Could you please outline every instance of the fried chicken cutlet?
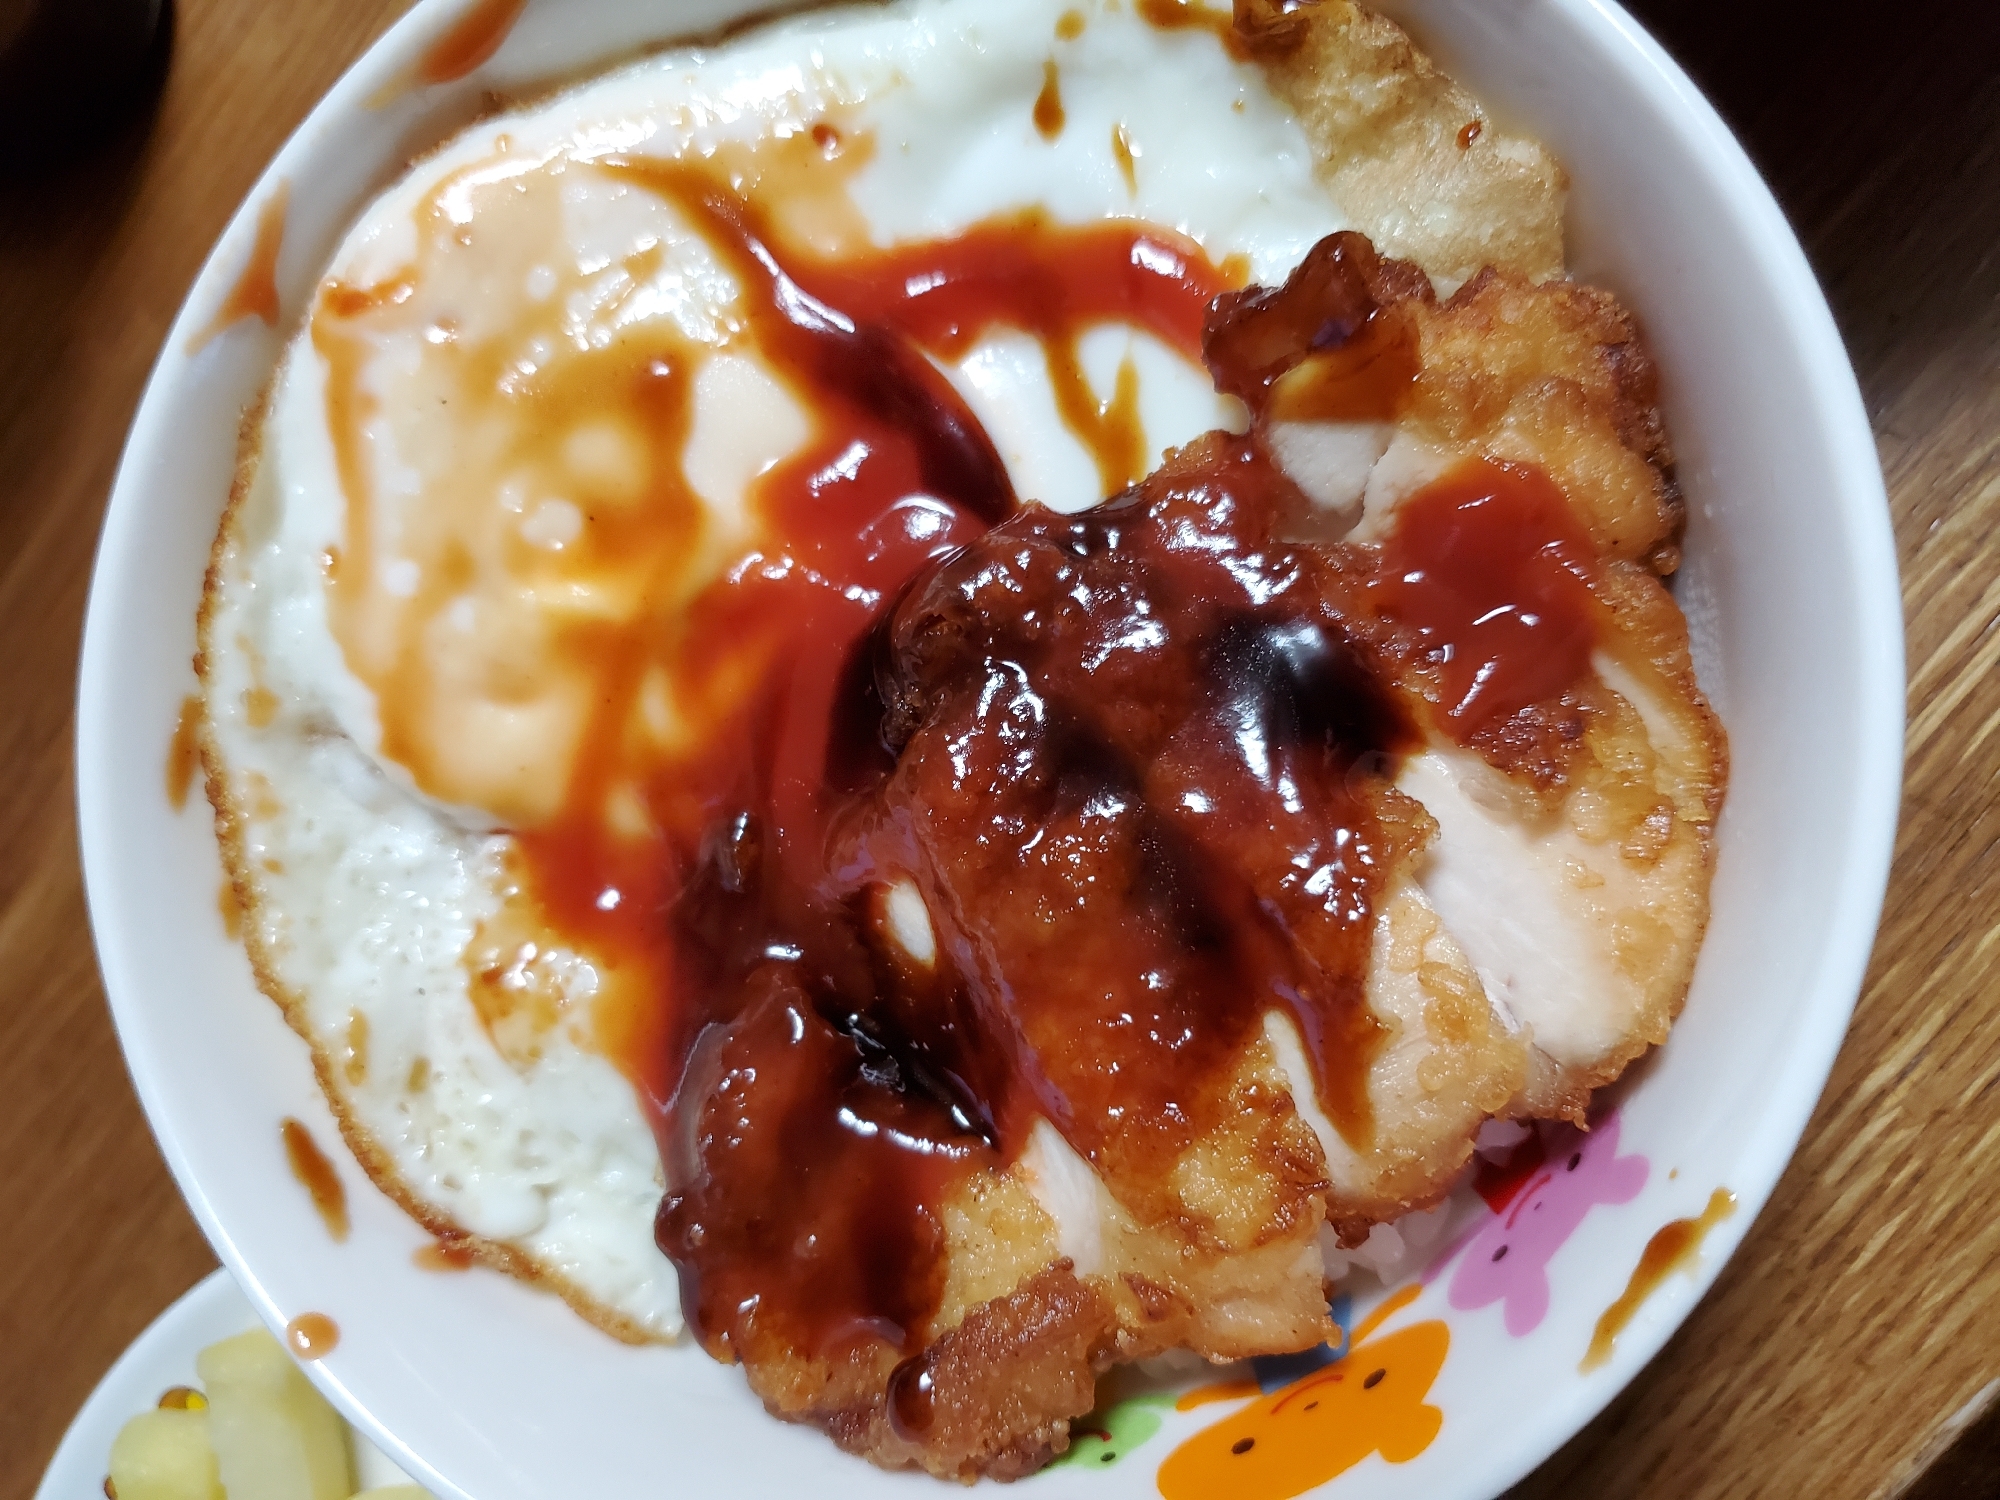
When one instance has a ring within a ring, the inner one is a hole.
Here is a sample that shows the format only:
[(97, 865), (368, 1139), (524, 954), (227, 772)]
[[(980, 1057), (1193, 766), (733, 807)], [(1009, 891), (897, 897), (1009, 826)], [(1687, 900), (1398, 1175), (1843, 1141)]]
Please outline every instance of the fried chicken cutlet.
[[(1286, 286), (1222, 298), (1208, 328), (1211, 365), (1256, 413), (1251, 434), (1203, 437), (1126, 495), (1076, 517), (1031, 507), (950, 555), (891, 615), (861, 690), (881, 723), (880, 783), (852, 813), (830, 866), (862, 880), (841, 897), (861, 912), (884, 885), (921, 903), (920, 965), (880, 921), (866, 975), (792, 1014), (846, 1014), (852, 1069), (894, 1082), (876, 1108), (923, 1099), (930, 1123), (871, 1130), (927, 1140), (910, 1210), (930, 1226), (920, 1245), (866, 1240), (868, 1273), (930, 1294), (896, 1313), (903, 1340), (799, 1393), (800, 1330), (778, 1336), (784, 1411), (817, 1419), (876, 1458), (956, 1473), (1015, 1467), (1083, 1409), (1094, 1369), (1177, 1345), (1219, 1360), (1302, 1347), (1326, 1335), (1316, 1234), (1323, 1219), (1348, 1238), (1446, 1193), (1487, 1117), (1571, 1116), (1672, 1020), (1701, 929), (1723, 754), (1720, 730), (1694, 686), (1678, 613), (1645, 563), (1669, 556), (1676, 509), (1645, 356), (1629, 321), (1599, 294), (1484, 274), (1440, 306), (1422, 275), (1346, 233), (1322, 242)], [(1343, 511), (1313, 459), (1329, 436), (1288, 427), (1388, 425), (1377, 468), (1421, 442), (1430, 479)], [(1460, 413), (1519, 410), (1526, 393), (1585, 413), (1540, 467)], [(695, 1317), (713, 1349), (740, 1357), (769, 1400), (766, 1301), (735, 1281), (718, 1322)], [(957, 1261), (1009, 1245), (1016, 1285), (978, 1309), (943, 1294)], [(1011, 1350), (978, 1321), (983, 1361), (954, 1360), (954, 1319), (991, 1310), (1022, 1333)], [(690, 1241), (688, 1199), (669, 1198), (670, 1251), (704, 1285), (713, 1246)], [(724, 1137), (712, 1101), (686, 1164), (704, 1196)], [(857, 1166), (827, 1167), (840, 1213), (876, 1213)], [(804, 1243), (813, 1232), (767, 1199), (757, 1205), (770, 1244)], [(980, 1411), (991, 1458), (963, 1450), (966, 1412)], [(1506, 316), (1515, 339), (1464, 337), (1463, 326)], [(981, 1228), (975, 1203), (1021, 1229)], [(795, 902), (764, 890), (764, 913)]]
[[(707, 306), (640, 371), (656, 433), (686, 440), (705, 399), (774, 434), (800, 418), (742, 369), (702, 396), (735, 338), (844, 420), (855, 400), (931, 423), (885, 512), (769, 540), (710, 524), (693, 556), (840, 598), (766, 654), (754, 610), (722, 615), (712, 654), (577, 733), (592, 766), (684, 732), (711, 696), (734, 712), (698, 778), (667, 756), (613, 788), (512, 755), (511, 723), (591, 697), (583, 677), (535, 699), (532, 663), (548, 619), (524, 617), (490, 666), (507, 693), (456, 740), (481, 778), (439, 789), (327, 704), (308, 701), (243, 642), (342, 570), (338, 548), (264, 572), (294, 522), (247, 438), (244, 483), (224, 522), (202, 617), (210, 788), (260, 979), (314, 1046), (321, 1078), (370, 1174), (435, 1230), (514, 1273), (542, 1278), (621, 1337), (660, 1338), (686, 1322), (769, 1406), (881, 1464), (960, 1478), (1027, 1474), (1061, 1448), (1105, 1367), (1178, 1347), (1217, 1361), (1303, 1348), (1329, 1337), (1322, 1235), (1347, 1243), (1451, 1190), (1487, 1118), (1582, 1114), (1590, 1093), (1666, 1033), (1699, 944), (1725, 748), (1689, 667), (1684, 623), (1658, 581), (1676, 566), (1680, 511), (1649, 358), (1630, 320), (1607, 296), (1560, 281), (1562, 172), (1538, 145), (1504, 131), (1390, 24), (1340, 0), (1243, 0), (1226, 44), (1291, 110), (1344, 222), (1284, 283), (1224, 296), (1207, 318), (1207, 366), (1250, 423), (1191, 441), (1123, 495), (1077, 516), (1016, 503), (980, 423), (930, 366), (948, 353), (897, 319), (855, 317), (838, 255), (785, 238), (740, 179), (632, 156), (502, 167), (518, 234), (546, 232), (558, 197), (612, 221), (653, 192), (675, 235), (709, 239), (681, 284), (733, 276), (749, 307)], [(430, 843), (456, 894), (408, 932), (377, 922), (344, 947), (300, 920), (299, 884), (328, 860), (357, 912), (388, 889), (368, 867)], [(403, 325), (438, 292), (417, 276), (328, 284), (311, 329), (323, 352)], [(275, 793), (292, 752), (380, 820), (355, 841)], [(622, 630), (626, 580), (539, 586), (562, 630)], [(479, 211), (448, 250), (495, 287), (533, 276), (519, 246), (490, 263)], [(593, 1140), (515, 1128), (551, 1103), (614, 1120)], [(620, 459), (593, 428), (561, 451), (573, 474), (610, 484)], [(810, 495), (852, 478), (835, 423), (812, 439)], [(1155, 236), (1144, 264), (1208, 294), (1195, 249)], [(469, 332), (443, 318), (395, 368), (411, 383)], [(629, 285), (600, 295), (587, 347), (617, 355)], [(369, 971), (366, 1005), (332, 1004), (315, 973)], [(547, 504), (522, 523), (543, 550), (576, 540)], [(469, 1170), (472, 1136), (516, 1142), (515, 1161)], [(578, 786), (590, 827), (537, 827)], [(740, 489), (775, 467), (788, 484), (810, 467), (779, 444)], [(837, 162), (848, 123), (829, 120), (801, 139)], [(683, 631), (673, 612), (630, 627), (646, 643)], [(658, 1203), (654, 1265), (628, 1231)], [(690, 440), (665, 466), (711, 477)], [(584, 528), (614, 522), (630, 497), (582, 513)], [(638, 990), (654, 1018), (613, 1033)], [(584, 870), (589, 889), (552, 889), (549, 871)], [(638, 220), (638, 269), (665, 232)], [(675, 573), (688, 618), (708, 598)]]

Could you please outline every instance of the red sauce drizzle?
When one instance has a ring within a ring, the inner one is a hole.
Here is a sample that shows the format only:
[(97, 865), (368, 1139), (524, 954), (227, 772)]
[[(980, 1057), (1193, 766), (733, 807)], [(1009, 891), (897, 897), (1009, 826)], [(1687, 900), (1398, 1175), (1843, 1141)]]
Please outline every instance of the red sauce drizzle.
[(1557, 485), (1539, 469), (1484, 460), (1467, 461), (1403, 504), (1387, 546), (1377, 595), (1380, 611), (1416, 631), (1441, 673), (1443, 729), (1460, 743), (1530, 705), (1561, 694), (1586, 671), (1596, 642), (1601, 608), (1589, 587), (1596, 570), (1596, 552)]
[(426, 52), (417, 64), (416, 75), (421, 83), (431, 85), (454, 81), (472, 72), (497, 52), (524, 8), (526, 0), (477, 0)]
[(306, 1126), (296, 1119), (287, 1117), (282, 1123), (281, 1134), (289, 1166), (294, 1176), (306, 1189), (330, 1236), (338, 1243), (348, 1238), (350, 1225), (344, 1185), (332, 1163), (319, 1147)]
[(1315, 1060), (1322, 1102), (1345, 1134), (1364, 1143), (1372, 1129), (1363, 1079), (1382, 1033), (1360, 1001), (1372, 901), (1393, 833), (1380, 825), (1368, 768), (1412, 737), (1335, 601), (1352, 587), (1313, 553), (1272, 541), (1291, 488), (1247, 441), (1214, 435), (1191, 446), (1136, 492), (1080, 517), (1031, 512), (992, 532), (941, 568), (896, 614), (882, 682), (900, 762), (885, 799), (956, 930), (951, 947), (987, 1035), (1022, 1038), (1020, 1053), (965, 1070), (997, 1077), (981, 1090), (1003, 1140), (1018, 1144), (1036, 1114), (1052, 1119), (1130, 1205), (1158, 1197), (1156, 1175), (1217, 1120), (1232, 1059), (1274, 1004), (1292, 1010)]
[(276, 278), (277, 261), (281, 250), (289, 197), (289, 183), (280, 182), (259, 210), (255, 237), (248, 261), (210, 323), (190, 341), (188, 353), (195, 353), (215, 337), (246, 317), (256, 317), (269, 326), (276, 326), (281, 310)]
[(1077, 343), (1091, 325), (1113, 321), (1129, 323), (1192, 357), (1200, 353), (1206, 312), (1241, 276), (1215, 268), (1190, 240), (1154, 226), (1115, 220), (1077, 228), (1057, 227), (1037, 211), (979, 225), (948, 243), (896, 248), (862, 263), (824, 267), (809, 282), (834, 305), (858, 308), (942, 359), (959, 359), (994, 325), (1019, 329), (1043, 344), (1060, 416), (1093, 454), (1104, 494), (1114, 494), (1142, 477), (1147, 466), (1137, 419), (1136, 381), (1107, 403), (1098, 402), (1083, 372)]
[[(1012, 1159), (1037, 1117), (1051, 1121), (1141, 1219), (1174, 1212), (1167, 1168), (1222, 1118), (1236, 1061), (1275, 1004), (1299, 1023), (1326, 1113), (1358, 1145), (1372, 1136), (1365, 1077), (1384, 1036), (1362, 999), (1377, 883), (1407, 837), (1381, 790), (1415, 730), (1383, 688), (1382, 630), (1487, 653), (1492, 704), (1537, 679), (1519, 655), (1543, 651), (1542, 624), (1488, 641), (1454, 532), (1409, 523), (1397, 561), (1415, 582), (1276, 541), (1279, 519), (1301, 500), (1250, 439), (1205, 438), (1138, 489), (1083, 517), (1013, 509), (997, 458), (918, 349), (948, 358), (1001, 321), (1060, 344), (1093, 318), (1128, 318), (1185, 350), (1206, 337), (1219, 385), (1267, 394), (1307, 362), (1405, 322), (1381, 315), (1429, 289), (1352, 237), (1324, 247), (1287, 297), (1247, 293), (1203, 315), (1221, 280), (1191, 248), (1125, 224), (1059, 231), (1032, 217), (836, 265), (784, 259), (755, 214), (694, 169), (636, 162), (622, 167), (683, 205), (751, 290), (759, 347), (807, 381), (825, 428), (820, 444), (768, 478), (759, 498), (777, 531), (827, 579), (864, 582), (869, 600), (750, 574), (696, 607), (701, 629), (778, 630), (785, 639), (755, 713), (719, 731), (687, 778), (705, 811), (636, 908), (660, 932), (665, 1035), (652, 1070), (668, 1191), (657, 1223), (695, 1333), (722, 1358), (890, 1359), (892, 1420), (920, 1432), (930, 1412), (921, 1352), (943, 1286), (941, 1207), (964, 1178)], [(1536, 602), (1555, 511), (1499, 500), (1531, 540), (1497, 554), (1500, 592)], [(936, 933), (936, 963), (922, 967), (890, 940), (880, 916), (885, 885), (914, 883)], [(1340, 398), (1369, 411), (1393, 406), (1409, 382), (1402, 363), (1373, 360)], [(1412, 517), (1455, 516), (1471, 502), (1450, 485), (1410, 502)], [(608, 881), (570, 875), (542, 885), (590, 894)], [(549, 869), (555, 846), (537, 834), (523, 844)]]
[[(986, 435), (933, 364), (1003, 322), (1067, 347), (1093, 322), (1127, 318), (1192, 356), (1209, 302), (1228, 284), (1188, 241), (1135, 223), (1060, 229), (1035, 216), (836, 264), (787, 253), (762, 217), (698, 165), (635, 160), (603, 164), (679, 204), (745, 288), (752, 336), (761, 354), (810, 398), (819, 436), (759, 482), (755, 502), (785, 553), (708, 590), (686, 613), (683, 660), (743, 660), (746, 639), (768, 644), (751, 708), (729, 722), (705, 725), (701, 751), (651, 791), (663, 838), (651, 847), (614, 839), (601, 824), (605, 773), (587, 742), (561, 816), (519, 836), (524, 865), (555, 929), (650, 975), (658, 1012), (629, 1032), (626, 1065), (656, 1099), (671, 1183), (660, 1235), (680, 1267), (690, 1322), (712, 1351), (748, 1354), (764, 1336), (831, 1356), (858, 1345), (917, 1348), (939, 1291), (935, 1210), (955, 1176), (995, 1162), (994, 1136), (969, 1085), (928, 1071), (928, 1056), (947, 1056), (956, 1021), (882, 950), (863, 914), (877, 894), (866, 870), (828, 866), (841, 819), (887, 774), (871, 671), (876, 627), (913, 575), (1016, 510), (1004, 468)], [(394, 286), (323, 294), (336, 316), (400, 294)]]
[[(1418, 636), (1452, 663), (1476, 646), (1494, 665), (1455, 704), (1460, 718), (1493, 712), (1542, 678), (1516, 657), (1542, 650), (1569, 562), (1561, 519), (1518, 474), (1413, 499), (1392, 551), (1406, 579), (1277, 540), (1279, 519), (1302, 501), (1251, 440), (1211, 435), (1138, 489), (1083, 517), (1018, 507), (993, 444), (937, 367), (1001, 324), (1042, 340), (1066, 420), (1094, 441), (1109, 490), (1133, 478), (1136, 445), (1081, 379), (1075, 341), (1094, 322), (1128, 321), (1193, 355), (1257, 407), (1310, 387), (1326, 414), (1393, 411), (1414, 373), (1414, 332), (1396, 306), (1430, 289), (1352, 235), (1329, 241), (1284, 289), (1215, 302), (1231, 283), (1179, 236), (1129, 222), (1062, 229), (1033, 214), (836, 263), (797, 254), (708, 167), (629, 159), (599, 164), (675, 202), (743, 287), (750, 338), (814, 412), (817, 436), (758, 482), (752, 501), (781, 550), (711, 586), (685, 612), (675, 668), (751, 661), (755, 690), (646, 790), (658, 838), (614, 840), (600, 817), (615, 760), (587, 738), (560, 816), (518, 837), (526, 877), (558, 932), (645, 975), (653, 1007), (619, 1059), (651, 1095), (667, 1179), (656, 1235), (678, 1269), (689, 1326), (719, 1358), (877, 1361), (898, 1426), (919, 1432), (932, 1416), (922, 1350), (942, 1291), (942, 1207), (963, 1179), (1011, 1160), (1037, 1117), (1053, 1122), (1140, 1217), (1173, 1211), (1164, 1169), (1219, 1119), (1236, 1061), (1275, 1004), (1299, 1022), (1327, 1114), (1357, 1144), (1371, 1137), (1365, 1074), (1384, 1037), (1361, 997), (1376, 885), (1407, 837), (1381, 788), (1415, 731), (1383, 687), (1382, 633)], [(887, 936), (885, 888), (907, 880), (923, 895), (937, 943), (934, 964), (920, 964)], [(1483, 504), (1534, 532), (1500, 549), (1491, 578), (1466, 561), (1485, 537)], [(1489, 593), (1535, 621), (1495, 633)], [(661, 422), (686, 422), (684, 381), (662, 396)]]
[[(942, 1286), (940, 1207), (957, 1181), (1017, 1154), (1037, 1117), (1053, 1122), (1136, 1212), (1171, 1213), (1165, 1169), (1220, 1119), (1236, 1061), (1274, 1003), (1293, 1011), (1319, 1068), (1322, 1099), (1343, 1130), (1367, 1138), (1366, 1070), (1383, 1035), (1361, 1001), (1371, 904), (1389, 840), (1356, 762), (1410, 737), (1325, 600), (1338, 585), (1309, 554), (1268, 545), (1285, 484), (1245, 440), (1212, 438), (1138, 492), (1080, 518), (1031, 509), (965, 545), (920, 582), (841, 675), (813, 791), (764, 783), (713, 831), (670, 916), (679, 994), (701, 997), (705, 1029), (685, 1042), (685, 1073), (662, 1129), (670, 1191), (659, 1220), (660, 1243), (680, 1269), (688, 1317), (709, 1348), (755, 1359), (766, 1338), (832, 1359), (875, 1341), (906, 1357), (921, 1347)], [(915, 881), (937, 932), (937, 966), (923, 969), (887, 940), (873, 904), (884, 880)], [(927, 1397), (913, 1365), (893, 1390), (897, 1421), (918, 1428)]]
[(301, 1360), (318, 1360), (327, 1357), (334, 1351), (340, 1341), (340, 1330), (333, 1319), (322, 1313), (307, 1312), (291, 1320), (285, 1329), (285, 1341), (292, 1352)]

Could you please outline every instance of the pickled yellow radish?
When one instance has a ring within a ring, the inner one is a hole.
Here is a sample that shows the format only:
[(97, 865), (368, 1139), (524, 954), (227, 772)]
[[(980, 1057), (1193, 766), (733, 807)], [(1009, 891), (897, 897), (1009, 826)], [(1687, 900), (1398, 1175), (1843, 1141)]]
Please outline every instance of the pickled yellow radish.
[(120, 1500), (226, 1500), (210, 1438), (208, 1412), (196, 1409), (156, 1409), (140, 1413), (125, 1424), (111, 1446), (108, 1469), (111, 1483)]
[(307, 1380), (275, 1338), (261, 1328), (206, 1348), (197, 1359), (197, 1369), (209, 1399), (209, 1431), (227, 1500), (348, 1500), (355, 1492), (346, 1424)]

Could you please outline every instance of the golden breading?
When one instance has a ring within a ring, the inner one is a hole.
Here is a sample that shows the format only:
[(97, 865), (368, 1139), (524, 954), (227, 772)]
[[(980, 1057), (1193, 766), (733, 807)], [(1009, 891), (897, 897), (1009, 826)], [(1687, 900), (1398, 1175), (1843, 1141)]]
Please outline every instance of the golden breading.
[(1605, 291), (1569, 283), (1534, 286), (1518, 276), (1491, 270), (1482, 272), (1440, 306), (1417, 309), (1423, 368), (1401, 420), (1404, 430), (1429, 442), (1539, 466), (1557, 480), (1605, 555), (1668, 574), (1676, 568), (1683, 506), (1671, 476), (1672, 455), (1659, 414), (1656, 369), (1629, 314)]
[[(1398, 25), (1348, 0), (1310, 0), (1265, 22), (1284, 44), (1257, 49), (1274, 92), (1296, 113), (1317, 153), (1319, 175), (1337, 204), (1384, 254), (1420, 264), (1447, 294), (1490, 266), (1537, 283), (1564, 275), (1562, 214), (1568, 182), (1560, 165), (1538, 141), (1501, 129), (1472, 96), (1437, 67)], [(1238, 15), (1265, 16), (1276, 9), (1269, 0), (1239, 0)]]

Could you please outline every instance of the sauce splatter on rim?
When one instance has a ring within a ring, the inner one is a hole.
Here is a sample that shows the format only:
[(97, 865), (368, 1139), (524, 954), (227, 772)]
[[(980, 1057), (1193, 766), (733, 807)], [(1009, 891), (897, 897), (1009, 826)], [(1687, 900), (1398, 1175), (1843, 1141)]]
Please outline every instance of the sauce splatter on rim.
[(1599, 1318), (1588, 1350), (1578, 1369), (1585, 1374), (1602, 1367), (1611, 1358), (1617, 1339), (1643, 1304), (1669, 1276), (1678, 1271), (1693, 1275), (1703, 1240), (1716, 1225), (1734, 1213), (1737, 1199), (1725, 1189), (1717, 1188), (1700, 1216), (1674, 1220), (1652, 1235), (1622, 1294)]
[(334, 1166), (302, 1122), (289, 1117), (282, 1121), (281, 1136), (291, 1174), (305, 1187), (330, 1236), (337, 1242), (344, 1242), (349, 1235), (350, 1225), (345, 1188)]

